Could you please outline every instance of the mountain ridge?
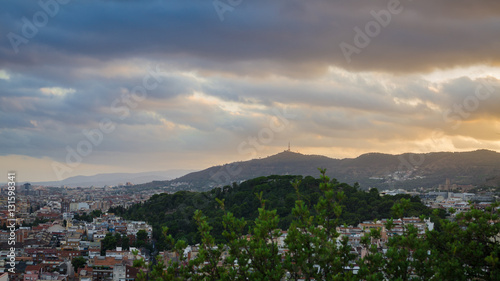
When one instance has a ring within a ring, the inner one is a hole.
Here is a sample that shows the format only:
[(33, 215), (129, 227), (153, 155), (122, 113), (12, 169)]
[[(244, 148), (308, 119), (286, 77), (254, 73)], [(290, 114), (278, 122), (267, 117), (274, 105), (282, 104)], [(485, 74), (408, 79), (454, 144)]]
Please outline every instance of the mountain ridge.
[(448, 177), (452, 183), (467, 185), (482, 185), (492, 178), (500, 177), (500, 153), (485, 149), (473, 151), (459, 152), (405, 153), (396, 155), (381, 153), (367, 153), (354, 158), (335, 159), (320, 155), (307, 155), (287, 150), (264, 158), (241, 161), (210, 167), (206, 169), (188, 174), (172, 180), (164, 181), (156, 181), (140, 185), (145, 188), (160, 187), (173, 191), (180, 190), (188, 190), (201, 191), (262, 176), (277, 175), (288, 175), (319, 176), (318, 168), (326, 168), (328, 176), (350, 184), (357, 182), (364, 188), (376, 187), (385, 189), (390, 188), (399, 188), (432, 187), (443, 184)]
[(172, 170), (147, 172), (127, 173), (102, 173), (89, 176), (81, 175), (69, 177), (60, 181), (29, 182), (34, 185), (51, 186), (60, 186), (62, 185), (72, 187), (83, 187), (113, 185), (125, 184), (126, 182), (130, 182), (134, 184), (141, 184), (151, 182), (157, 180), (169, 180), (177, 178), (188, 173), (193, 172), (193, 170), (171, 169)]

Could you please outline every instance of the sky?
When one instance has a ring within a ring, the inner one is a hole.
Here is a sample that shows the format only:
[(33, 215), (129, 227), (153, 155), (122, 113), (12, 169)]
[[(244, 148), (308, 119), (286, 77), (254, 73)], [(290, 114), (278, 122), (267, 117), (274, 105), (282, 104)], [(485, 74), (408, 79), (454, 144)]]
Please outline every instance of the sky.
[(500, 150), (500, 1), (439, 0), (435, 1), (387, 0), (354, 1), (338, 0), (202, 0), (177, 1), (89, 0), (53, 0), (31, 1), (7, 0), (1, 3), (0, 20), (0, 171), (16, 173), (18, 181), (39, 181), (60, 180), (71, 176), (115, 172), (136, 172), (175, 169), (197, 169), (276, 154), (285, 150), (290, 142), (292, 151), (338, 158), (352, 158), (370, 152), (397, 154), (406, 152), (467, 151), (481, 149)]

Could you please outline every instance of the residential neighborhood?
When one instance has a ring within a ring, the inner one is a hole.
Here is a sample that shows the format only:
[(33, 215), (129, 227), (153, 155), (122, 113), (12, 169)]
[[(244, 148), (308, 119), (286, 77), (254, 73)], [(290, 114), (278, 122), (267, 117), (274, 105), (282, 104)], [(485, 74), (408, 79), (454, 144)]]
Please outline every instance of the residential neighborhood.
[[(33, 187), (27, 183), (18, 188), (18, 194), (16, 204), (15, 231), (7, 228), (13, 221), (6, 208), (0, 210), (0, 222), (3, 226), (0, 232), (0, 272), (4, 279), (7, 273), (12, 280), (134, 280), (141, 269), (134, 266), (134, 261), (143, 260), (147, 264), (159, 257), (166, 264), (180, 260), (180, 255), (188, 261), (195, 258), (199, 251), (199, 245), (189, 245), (183, 253), (163, 251), (153, 253), (143, 247), (137, 247), (153, 241), (153, 229), (147, 222), (126, 220), (112, 213), (107, 212), (110, 207), (117, 206), (125, 207), (144, 201), (159, 191), (149, 191), (139, 195), (128, 192), (126, 187), (82, 188), (57, 188)], [(371, 221), (363, 221), (356, 225), (337, 227), (339, 235), (338, 241), (347, 236), (352, 253), (362, 258), (367, 254), (367, 250), (361, 242), (362, 235), (374, 228), (380, 230), (380, 239), (371, 241), (380, 251), (384, 251), (389, 238), (395, 235), (401, 235), (409, 225), (416, 227), (420, 235), (434, 228), (434, 223), (427, 219), (421, 219), (417, 217), (405, 217), (393, 220), (393, 226), (390, 230), (386, 228), (387, 218), (382, 218)], [(383, 195), (408, 194), (419, 197), (428, 207), (447, 210), (451, 208), (456, 211), (452, 216), (470, 209), (473, 203), (475, 208), (486, 208), (495, 198), (487, 193), (477, 194), (470, 192), (453, 192), (447, 187), (442, 190), (424, 192), (400, 190), (389, 190), (379, 193)], [(288, 251), (285, 241), (288, 231), (281, 231), (281, 235), (274, 241), (282, 254)], [(354, 264), (350, 269), (356, 273), (358, 268)], [(225, 251), (219, 265), (229, 253)], [(75, 267), (75, 259), (83, 261)], [(5, 194), (7, 188), (2, 188), (0, 194)], [(15, 244), (10, 242), (11, 237), (15, 238)]]

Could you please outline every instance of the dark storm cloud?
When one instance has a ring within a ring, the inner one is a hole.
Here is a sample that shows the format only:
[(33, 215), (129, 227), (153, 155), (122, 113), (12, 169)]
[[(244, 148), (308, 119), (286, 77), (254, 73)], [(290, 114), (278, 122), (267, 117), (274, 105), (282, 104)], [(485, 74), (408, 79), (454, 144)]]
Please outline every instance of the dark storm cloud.
[(475, 1), (473, 5), (466, 1), (400, 1), (401, 13), (392, 15), (390, 22), (360, 53), (352, 55), (352, 62), (348, 64), (339, 46), (342, 41), (354, 46), (355, 26), (363, 30), (366, 24), (374, 19), (371, 13), (387, 9), (389, 1), (246, 1), (231, 12), (225, 12), (225, 20), (221, 22), (211, 1), (72, 1), (60, 7), (60, 11), (26, 44), (19, 45), (19, 54), (14, 53), (5, 33), (12, 32), (22, 35), (22, 17), (30, 18), (40, 8), (34, 2), (10, 1), (4, 4), (4, 16), (1, 21), (3, 35), (0, 40), (0, 66), (10, 67), (17, 64), (30, 65), (42, 63), (61, 64), (72, 64), (79, 58), (91, 58), (101, 60), (109, 60), (132, 57), (166, 60), (181, 67), (236, 72), (240, 74), (279, 73), (294, 75), (305, 75), (324, 71), (327, 65), (336, 65), (352, 70), (380, 70), (392, 72), (409, 71), (421, 71), (482, 63), (498, 65), (499, 48), (500, 6), (496, 1)]
[[(460, 147), (487, 140), (494, 147), (497, 135), (492, 134), (499, 123), (500, 85), (497, 72), (488, 77), (467, 73), (466, 66), (498, 66), (500, 43), (500, 2), (478, 0), (471, 4), (466, 0), (400, 1), (400, 13), (391, 15), (391, 21), (357, 53), (352, 54), (348, 63), (339, 45), (343, 42), (355, 46), (356, 27), (362, 30), (374, 19), (373, 14), (384, 10), (396, 0), (354, 1), (245, 0), (232, 11), (225, 12), (221, 22), (212, 1), (120, 1), (74, 0), (58, 6), (60, 10), (14, 51), (10, 41), (13, 33), (22, 36), (26, 21), (42, 10), (37, 1), (3, 1), (0, 15), (0, 157), (25, 155), (64, 162), (68, 146), (74, 149), (85, 138), (84, 131), (99, 128), (99, 123), (107, 117), (116, 128), (112, 133), (104, 134), (102, 143), (92, 148), (95, 153), (84, 159), (84, 163), (117, 167), (143, 159), (155, 168), (170, 155), (198, 165), (219, 163), (221, 155), (232, 160), (244, 159), (237, 147), (250, 138), (254, 138), (276, 118), (276, 111), (291, 113), (285, 129), (275, 135), (258, 153), (274, 153), (273, 147), (286, 144), (291, 140), (303, 147), (329, 148), (334, 144), (351, 156), (367, 151), (402, 152), (412, 148), (410, 143), (426, 140), (433, 129), (440, 129)], [(157, 85), (148, 90), (144, 100), (128, 105), (124, 102), (154, 69), (159, 70)], [(458, 69), (464, 73), (447, 78), (443, 76), (433, 80), (425, 77), (447, 69)], [(476, 95), (477, 86), (487, 83), (493, 90), (488, 97)], [(115, 110), (117, 100), (122, 110)]]

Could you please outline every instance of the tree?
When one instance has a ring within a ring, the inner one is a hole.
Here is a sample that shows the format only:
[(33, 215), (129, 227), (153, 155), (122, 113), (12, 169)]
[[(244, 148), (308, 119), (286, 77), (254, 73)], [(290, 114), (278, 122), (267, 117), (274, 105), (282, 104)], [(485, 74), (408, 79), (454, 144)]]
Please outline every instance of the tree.
[(282, 257), (279, 251), (277, 241), (282, 233), (280, 229), (278, 229), (279, 218), (276, 213), (276, 210), (266, 210), (266, 200), (262, 199), (262, 192), (257, 195), (262, 207), (258, 209), (259, 215), (255, 221), (255, 226), (250, 230), (251, 236), (246, 246), (245, 251), (251, 261), (251, 268), (252, 270), (249, 275), (250, 280), (281, 280), (285, 273), (285, 269), (282, 263)]
[(79, 268), (83, 268), (87, 262), (86, 259), (81, 256), (80, 256), (72, 259), (71, 263), (73, 266), (75, 272), (77, 272)]
[(136, 234), (136, 246), (139, 247), (145, 246), (147, 243), (148, 238), (148, 234), (145, 230), (141, 229)]
[[(385, 260), (384, 275), (391, 280), (430, 280), (434, 275), (434, 271), (432, 262), (432, 258), (429, 254), (430, 250), (428, 242), (423, 238), (419, 236), (418, 229), (412, 225), (403, 226), (403, 234), (390, 238), (387, 244), (387, 251), (385, 254)], [(387, 227), (389, 232), (392, 227)]]
[(97, 209), (98, 210), (94, 210), (90, 213), (90, 217), (93, 218), (99, 217), (103, 214), (102, 211)]
[[(161, 260), (156, 264), (147, 264), (142, 260), (135, 261), (134, 265), (143, 269), (138, 276), (138, 280), (152, 279), (157, 280), (282, 280), (286, 277), (291, 280), (500, 280), (500, 270), (500, 217), (500, 204), (496, 203), (483, 210), (472, 207), (470, 211), (456, 215), (454, 220), (443, 219), (444, 211), (438, 210), (430, 216), (437, 221), (435, 229), (422, 232), (411, 224), (402, 223), (401, 236), (392, 231), (395, 226), (393, 218), (397, 219), (422, 213), (421, 220), (430, 214), (418, 199), (406, 196), (380, 197), (375, 190), (364, 192), (325, 176), (325, 170), (321, 170), (320, 182), (307, 178), (305, 183), (296, 178), (291, 184), (297, 198), (290, 216), (280, 211), (290, 222), (285, 242), (288, 252), (282, 256), (277, 242), (282, 233), (278, 209), (290, 203), (286, 192), (273, 193), (277, 177), (261, 177), (233, 188), (219, 189), (210, 192), (217, 204), (204, 209), (209, 215), (200, 210), (194, 211), (192, 220), (197, 228), (196, 237), (200, 242), (198, 256), (189, 262), (184, 252), (188, 244), (186, 240), (175, 239), (164, 224), (158, 237), (175, 256), (165, 265)], [(363, 257), (356, 258), (352, 253), (348, 238), (339, 234), (336, 228), (348, 219), (359, 220), (375, 214), (390, 217), (382, 228), (368, 230), (360, 240), (364, 248)], [(234, 208), (234, 200), (227, 208), (226, 195), (234, 194), (238, 201), (253, 206), (255, 198), (247, 198), (242, 190), (257, 191), (255, 201), (260, 203), (254, 218), (250, 220), (245, 217), (236, 217), (232, 210), (244, 213), (251, 213), (247, 207)], [(157, 195), (154, 200), (162, 198), (182, 202), (181, 209), (191, 210), (185, 200), (196, 198), (188, 193), (180, 193), (173, 197)], [(367, 206), (363, 212), (351, 213), (352, 217), (346, 215), (348, 209), (359, 208), (360, 204)], [(117, 240), (115, 236), (108, 234), (102, 243), (108, 245)], [(142, 230), (137, 239), (143, 243), (147, 242), (147, 233)], [(361, 268), (356, 275), (349, 269), (356, 263)], [(382, 230), (384, 226), (389, 240), (382, 240)], [(223, 241), (216, 238), (220, 228)], [(318, 187), (319, 192), (309, 190)], [(225, 260), (222, 255), (227, 251)]]
[(225, 261), (225, 265), (228, 269), (227, 274), (227, 280), (249, 280), (250, 268), (250, 258), (247, 252), (248, 245), (247, 236), (243, 234), (248, 223), (242, 218), (237, 218), (230, 212), (225, 210), (224, 204), (223, 200), (217, 199), (219, 203), (225, 212), (223, 219), (223, 224), (224, 228), (223, 235), (227, 240), (227, 244), (229, 255)]
[(114, 237), (116, 242), (116, 246), (121, 246), (123, 242), (122, 234), (118, 233), (115, 233)]
[[(293, 220), (292, 210), (295, 205), (296, 194), (290, 182), (297, 180), (302, 180), (299, 188), (301, 199), (310, 210), (312, 215), (316, 214), (314, 208), (322, 194), (319, 185), (324, 181), (312, 177), (292, 176), (280, 176), (274, 175), (252, 179), (230, 187), (219, 187), (206, 192), (198, 192), (180, 191), (173, 194), (159, 194), (140, 204), (135, 204), (128, 208), (117, 207), (112, 211), (126, 219), (146, 221), (153, 227), (152, 238), (156, 240), (156, 247), (160, 250), (166, 249), (167, 245), (161, 234), (163, 226), (167, 226), (172, 237), (176, 240), (184, 240), (189, 244), (196, 244), (201, 242), (194, 216), (196, 210), (201, 210), (212, 228), (211, 232), (217, 244), (223, 242), (225, 238), (222, 234), (224, 230), (222, 223), (225, 212), (219, 208), (216, 199), (224, 200), (226, 210), (238, 218), (243, 218), (249, 223), (255, 221), (259, 214), (257, 209), (262, 206), (255, 194), (262, 192), (268, 210), (276, 210), (279, 217), (279, 228), (285, 230), (289, 228)], [(388, 196), (379, 196), (375, 189), (368, 193), (357, 188), (331, 179), (331, 183), (339, 190), (344, 192), (344, 197), (340, 203), (342, 210), (339, 219), (339, 224), (357, 224), (362, 221), (390, 217), (392, 205), (401, 198), (410, 198), (410, 195)], [(430, 209), (421, 203), (412, 201), (411, 210), (417, 212), (430, 213)]]
[[(472, 206), (469, 211), (456, 214), (455, 220), (451, 221), (445, 220), (440, 220), (442, 231), (431, 231), (427, 233), (428, 238), (436, 265), (435, 270), (437, 279), (453, 278), (455, 280), (500, 280), (500, 240), (499, 236), (500, 230), (500, 216), (499, 202), (492, 204), (484, 210), (480, 210)], [(451, 209), (450, 213), (455, 213)]]
[(121, 246), (123, 250), (129, 250), (129, 246), (130, 240), (128, 236), (124, 235), (123, 234)]
[(303, 278), (307, 280), (312, 278), (316, 280), (350, 280), (352, 277), (351, 271), (346, 270), (354, 260), (355, 256), (350, 253), (351, 248), (348, 244), (348, 237), (339, 238), (339, 234), (336, 229), (338, 225), (342, 212), (342, 207), (340, 204), (344, 197), (344, 193), (340, 189), (336, 180), (331, 180), (325, 175), (326, 169), (320, 169), (322, 182), (320, 185), (321, 194), (314, 208), (316, 216), (311, 216), (311, 212), (304, 203), (298, 190), (300, 182), (296, 181), (292, 184), (295, 187), (298, 199), (293, 212), (295, 219), (289, 229), (287, 237), (285, 241), (289, 250), (286, 256), (286, 261), (285, 265), (291, 274), (291, 278), (295, 280)]
[(385, 265), (385, 258), (382, 252), (380, 251), (375, 243), (370, 243), (374, 240), (381, 239), (381, 234), (380, 229), (370, 229), (370, 232), (366, 233), (361, 239), (361, 243), (365, 249), (368, 249), (367, 253), (364, 258), (359, 260), (360, 268), (359, 272), (357, 277), (362, 280), (373, 281), (384, 280), (384, 273), (383, 269)]
[(207, 219), (200, 210), (196, 210), (194, 218), (198, 225), (198, 230), (202, 238), (202, 241), (199, 248), (199, 252), (195, 259), (190, 262), (189, 267), (197, 268), (197, 274), (193, 275), (193, 280), (222, 280), (226, 275), (226, 271), (225, 267), (219, 267), (218, 265), (221, 260), (222, 262), (222, 254), (224, 250), (224, 245), (222, 244), (216, 245), (214, 237), (209, 233), (212, 229), (207, 222)]
[(104, 256), (106, 252), (106, 250), (113, 250), (115, 249), (117, 245), (117, 241), (115, 236), (110, 233), (107, 233), (104, 239), (101, 240), (101, 255)]
[(166, 270), (166, 274), (162, 280), (189, 280), (192, 276), (192, 268), (187, 266), (186, 258), (183, 254), (187, 246), (186, 242), (182, 240), (177, 241), (173, 238), (171, 234), (168, 234), (168, 227), (162, 227), (162, 235), (169, 246), (170, 250), (174, 252), (176, 256), (175, 260), (170, 260)]
[(301, 198), (299, 191), (300, 182), (296, 180), (293, 184), (296, 190), (297, 196), (297, 201), (295, 202), (295, 206), (292, 212), (295, 218), (288, 230), (288, 234), (285, 240), (289, 251), (285, 258), (285, 267), (291, 274), (291, 280), (297, 280), (301, 279), (310, 280), (317, 270), (315, 267), (315, 249), (310, 245), (319, 245), (316, 241), (317, 237), (311, 235), (316, 227), (314, 224), (314, 218), (305, 203)]

